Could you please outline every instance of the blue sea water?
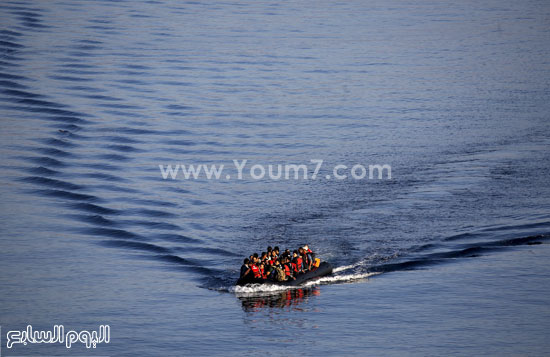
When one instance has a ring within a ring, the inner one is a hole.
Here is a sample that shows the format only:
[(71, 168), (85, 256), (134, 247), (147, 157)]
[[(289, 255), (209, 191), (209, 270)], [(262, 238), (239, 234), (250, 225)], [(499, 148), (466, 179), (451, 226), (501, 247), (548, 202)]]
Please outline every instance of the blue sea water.
[[(545, 1), (394, 2), (132, 1), (7, 1), (0, 3), (0, 166), (0, 318), (2, 355), (132, 356), (270, 355), (545, 355), (549, 354), (550, 288), (548, 272), (550, 225), (550, 5)], [(298, 289), (234, 288), (243, 257), (275, 245), (292, 249), (306, 243), (336, 268), (333, 275)], [(111, 327), (111, 341), (90, 350), (78, 345), (68, 349), (58, 344), (6, 346), (6, 331), (25, 329), (28, 324), (45, 331), (57, 323), (74, 330), (96, 330), (105, 323)], [(312, 158), (325, 160), (316, 180), (236, 178), (233, 160), (247, 160), (246, 174), (254, 164), (305, 164), (313, 170)], [(225, 164), (222, 179), (163, 179), (159, 165)], [(348, 166), (391, 165), (391, 179), (335, 180), (332, 169), (340, 164)]]

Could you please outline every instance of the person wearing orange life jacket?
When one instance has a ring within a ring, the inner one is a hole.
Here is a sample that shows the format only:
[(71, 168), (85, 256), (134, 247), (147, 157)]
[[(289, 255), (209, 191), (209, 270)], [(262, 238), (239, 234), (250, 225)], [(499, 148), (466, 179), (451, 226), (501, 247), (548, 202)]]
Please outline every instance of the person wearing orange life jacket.
[(297, 250), (294, 250), (293, 255), (293, 259), (291, 264), (294, 275), (296, 275), (303, 272), (303, 261)]
[(256, 263), (254, 263), (250, 265), (250, 269), (251, 269), (254, 276), (254, 279), (261, 279), (262, 277), (262, 275), (260, 269)]
[(290, 267), (291, 265), (291, 270), (293, 275), (296, 275), (298, 271), (296, 264), (296, 261), (294, 257), (293, 260), (291, 262)]
[(297, 263), (296, 261), (297, 266), (299, 269), (299, 271), (303, 273), (304, 271), (304, 264), (302, 256), (298, 253), (297, 258)]
[(295, 279), (292, 275), (292, 271), (289, 259), (287, 258), (283, 258), (282, 264), (285, 274), (287, 280), (291, 279), (295, 280)]

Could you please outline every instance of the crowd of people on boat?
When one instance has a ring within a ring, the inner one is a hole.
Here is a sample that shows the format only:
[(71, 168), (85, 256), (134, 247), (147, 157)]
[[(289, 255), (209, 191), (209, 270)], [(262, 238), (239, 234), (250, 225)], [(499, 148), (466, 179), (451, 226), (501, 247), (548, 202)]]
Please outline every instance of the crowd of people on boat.
[(255, 253), (244, 259), (240, 272), (240, 280), (252, 283), (262, 283), (267, 281), (282, 282), (290, 280), (294, 280), (301, 274), (314, 270), (319, 267), (320, 261), (306, 244), (298, 249), (292, 252), (288, 249), (281, 253), (278, 246), (273, 247), (269, 246), (266, 251), (260, 254)]

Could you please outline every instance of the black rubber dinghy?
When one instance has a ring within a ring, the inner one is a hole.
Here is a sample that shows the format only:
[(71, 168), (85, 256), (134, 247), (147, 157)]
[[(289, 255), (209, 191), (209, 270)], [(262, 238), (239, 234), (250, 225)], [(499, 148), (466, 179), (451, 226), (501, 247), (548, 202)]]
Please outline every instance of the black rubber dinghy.
[(252, 278), (244, 279), (239, 279), (235, 285), (242, 286), (248, 284), (268, 284), (286, 286), (297, 286), (314, 279), (331, 274), (333, 269), (330, 263), (326, 262), (322, 262), (318, 268), (314, 270), (298, 275), (295, 280), (291, 280), (283, 282), (279, 282), (267, 280), (257, 279)]

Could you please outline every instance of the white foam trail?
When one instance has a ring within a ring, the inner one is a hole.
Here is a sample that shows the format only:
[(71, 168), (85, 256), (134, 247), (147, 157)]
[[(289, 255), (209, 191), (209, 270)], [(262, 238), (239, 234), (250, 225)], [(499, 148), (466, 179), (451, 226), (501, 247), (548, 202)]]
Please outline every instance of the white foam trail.
[(238, 286), (230, 287), (229, 291), (238, 294), (247, 294), (266, 293), (284, 291), (290, 289), (297, 288), (301, 288), (298, 286), (295, 287), (291, 286), (287, 286), (271, 284), (250, 284), (243, 286)]
[(230, 287), (228, 291), (238, 294), (255, 294), (270, 293), (288, 290), (291, 289), (297, 289), (319, 285), (349, 282), (365, 279), (372, 276), (380, 274), (381, 273), (359, 273), (355, 274), (348, 274), (344, 275), (328, 276), (309, 281), (304, 284), (296, 286), (288, 286), (272, 284), (251, 284), (244, 286), (238, 286)]
[(307, 282), (302, 286), (312, 286), (322, 284), (326, 284), (346, 282), (350, 282), (365, 279), (372, 276), (380, 274), (381, 273), (370, 272), (372, 273), (365, 273), (351, 274), (331, 276), (322, 277), (318, 279), (311, 281)]
[(363, 267), (368, 265), (377, 255), (376, 254), (361, 260), (353, 264), (337, 267), (333, 269), (333, 273), (337, 273), (343, 271), (352, 269), (357, 268), (363, 266)]
[(354, 268), (359, 265), (359, 263), (355, 263), (357, 264), (348, 265), (334, 268), (333, 271), (335, 273), (350, 269)]

